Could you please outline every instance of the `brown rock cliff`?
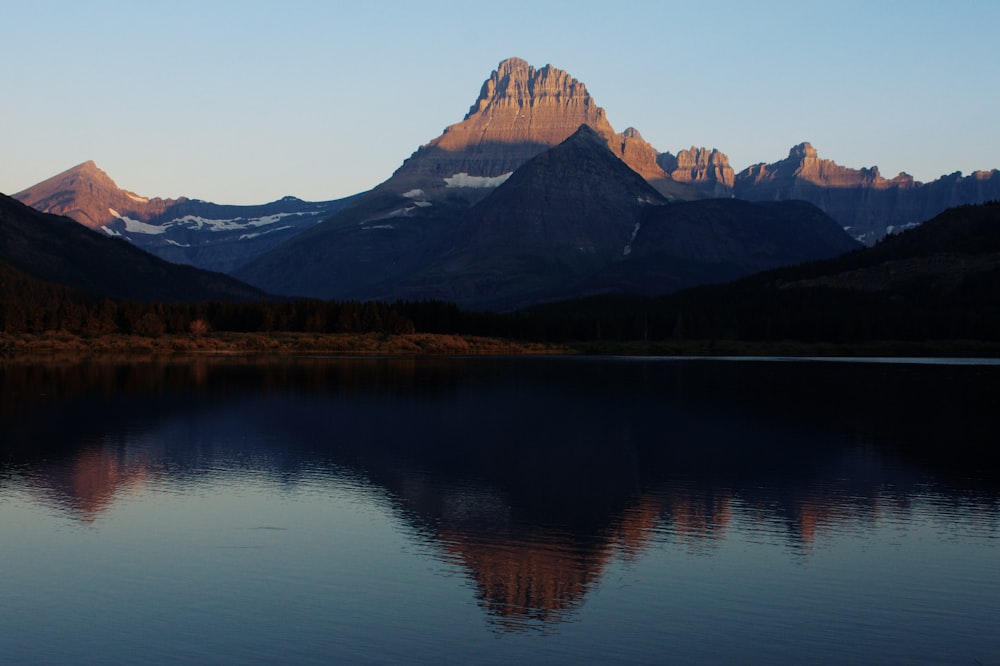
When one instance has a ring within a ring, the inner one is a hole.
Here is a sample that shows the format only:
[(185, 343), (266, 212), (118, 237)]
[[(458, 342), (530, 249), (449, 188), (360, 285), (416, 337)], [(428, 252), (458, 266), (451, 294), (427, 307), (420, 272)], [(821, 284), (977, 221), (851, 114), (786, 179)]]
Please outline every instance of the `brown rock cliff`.
[(720, 197), (730, 196), (735, 183), (735, 174), (726, 155), (716, 149), (699, 148), (692, 146), (689, 150), (680, 150), (676, 156), (666, 152), (657, 156), (657, 162), (675, 181), (691, 184), (713, 196)]
[(613, 152), (663, 193), (682, 198), (693, 193), (690, 189), (676, 186), (656, 162), (656, 151), (632, 128), (621, 134), (616, 133), (608, 121), (604, 110), (597, 105), (583, 83), (551, 65), (537, 69), (519, 58), (510, 58), (501, 62), (482, 87), (479, 96), (462, 121), (446, 128), (442, 134), (417, 150), (382, 187), (400, 193), (416, 188), (424, 189), (433, 199), (433, 193), (446, 187), (445, 179), (461, 173), (484, 180), (508, 174), (546, 149), (557, 145), (574, 133), (581, 125), (588, 125), (604, 138)]

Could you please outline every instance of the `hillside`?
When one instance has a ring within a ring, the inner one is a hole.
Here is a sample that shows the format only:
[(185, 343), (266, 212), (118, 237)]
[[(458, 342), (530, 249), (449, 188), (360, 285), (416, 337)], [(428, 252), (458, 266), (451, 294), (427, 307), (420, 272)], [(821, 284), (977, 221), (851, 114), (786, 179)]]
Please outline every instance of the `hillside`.
[(689, 289), (656, 299), (605, 299), (559, 303), (533, 310), (540, 322), (535, 325), (551, 339), (604, 339), (790, 341), (849, 343), (886, 340), (913, 341), (940, 340), (1000, 341), (1000, 203), (991, 203), (953, 208), (913, 229), (887, 237), (877, 245), (838, 257), (759, 273), (731, 283)]
[(218, 300), (246, 301), (264, 297), (264, 293), (225, 275), (173, 264), (153, 256), (122, 240), (110, 238), (89, 229), (66, 217), (42, 213), (7, 196), (0, 194), (0, 261), (36, 279), (67, 286), (101, 296), (142, 301), (187, 302)]

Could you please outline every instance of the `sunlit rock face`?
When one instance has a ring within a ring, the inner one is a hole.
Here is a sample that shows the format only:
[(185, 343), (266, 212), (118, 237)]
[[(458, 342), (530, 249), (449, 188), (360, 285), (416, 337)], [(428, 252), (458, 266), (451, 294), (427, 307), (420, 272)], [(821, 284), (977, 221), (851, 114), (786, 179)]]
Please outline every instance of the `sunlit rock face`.
[(417, 150), (400, 168), (386, 185), (398, 193), (419, 187), (433, 194), (435, 189), (444, 187), (444, 179), (460, 174), (484, 178), (495, 178), (513, 171), (541, 152), (560, 143), (571, 135), (582, 125), (588, 125), (604, 138), (612, 152), (663, 193), (690, 199), (694, 190), (677, 186), (656, 162), (656, 151), (632, 127), (618, 135), (610, 124), (603, 109), (597, 105), (584, 84), (563, 71), (550, 65), (537, 69), (519, 58), (510, 58), (501, 62), (484, 83), (478, 97), (462, 121), (446, 128), (442, 134)]
[(901, 173), (890, 179), (884, 178), (876, 167), (856, 169), (841, 166), (831, 160), (820, 158), (816, 149), (807, 142), (790, 148), (788, 158), (769, 164), (761, 163), (750, 166), (736, 176), (733, 191), (736, 197), (753, 201), (805, 200), (816, 205), (842, 225), (853, 237), (869, 245), (888, 234), (911, 228), (954, 206), (973, 203), (980, 203), (1000, 197), (1000, 171), (978, 171), (966, 177), (959, 172), (943, 176), (929, 183), (916, 182), (911, 175)]
[(92, 161), (87, 161), (14, 195), (14, 198), (38, 210), (71, 218), (91, 229), (98, 229), (115, 221), (116, 216), (132, 217), (138, 220), (148, 220), (162, 214), (169, 207), (186, 199), (177, 200), (156, 198), (150, 199), (119, 188), (113, 180)]
[(698, 148), (693, 146), (689, 149), (679, 151), (676, 156), (670, 153), (663, 153), (657, 156), (657, 162), (675, 181), (690, 184), (712, 196), (722, 197), (731, 196), (735, 181), (735, 173), (730, 165), (728, 156), (716, 149)]

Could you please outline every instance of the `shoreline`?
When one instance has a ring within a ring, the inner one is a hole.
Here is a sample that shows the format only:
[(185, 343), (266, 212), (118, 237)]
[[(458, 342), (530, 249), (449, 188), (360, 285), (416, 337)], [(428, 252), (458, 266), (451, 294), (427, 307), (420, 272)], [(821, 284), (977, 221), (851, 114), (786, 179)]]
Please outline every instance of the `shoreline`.
[(792, 341), (752, 342), (721, 340), (663, 341), (611, 341), (579, 342), (562, 344), (520, 341), (467, 335), (418, 333), (393, 335), (377, 333), (356, 334), (262, 333), (219, 333), (200, 335), (168, 335), (153, 337), (120, 334), (87, 336), (58, 332), (49, 332), (41, 334), (0, 335), (0, 360), (52, 358), (207, 356), (266, 355), (405, 356), (545, 355), (688, 357), (921, 357), (1000, 358), (1000, 343), (974, 340), (915, 341), (876, 341), (861, 343), (807, 343)]
[(185, 335), (166, 335), (155, 337), (120, 335), (81, 336), (57, 331), (42, 334), (9, 335), (0, 333), (0, 359), (67, 357), (179, 356), (186, 355), (223, 356), (268, 354), (273, 355), (409, 356), (574, 354), (568, 346), (515, 341), (475, 336), (421, 333), (393, 335), (375, 333), (357, 334), (260, 333), (218, 333), (199, 336)]

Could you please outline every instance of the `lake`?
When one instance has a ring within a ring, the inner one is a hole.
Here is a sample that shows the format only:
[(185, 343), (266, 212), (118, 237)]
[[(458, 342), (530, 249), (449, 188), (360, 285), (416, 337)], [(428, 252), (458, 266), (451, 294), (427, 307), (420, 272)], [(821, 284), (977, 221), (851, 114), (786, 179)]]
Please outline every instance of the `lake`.
[(200, 358), (171, 360), (0, 362), (0, 654), (7, 663), (617, 663), (1000, 664), (1000, 364), (972, 361), (583, 358)]

